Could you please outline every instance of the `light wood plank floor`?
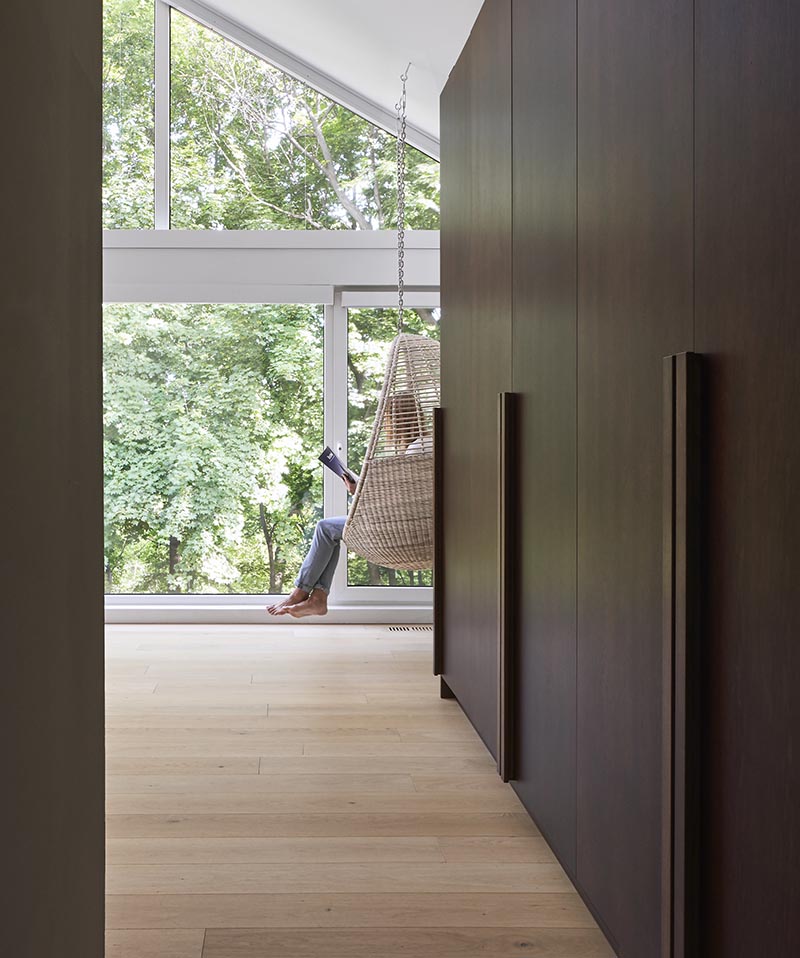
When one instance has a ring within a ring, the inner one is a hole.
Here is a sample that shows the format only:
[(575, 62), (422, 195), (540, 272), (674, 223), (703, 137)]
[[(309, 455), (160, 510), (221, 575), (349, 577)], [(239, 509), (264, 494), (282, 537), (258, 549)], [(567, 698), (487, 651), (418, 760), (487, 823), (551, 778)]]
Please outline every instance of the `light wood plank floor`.
[(506, 958), (614, 958), (611, 950), (511, 789), (500, 782), (490, 756), (455, 702), (438, 698), (438, 681), (430, 675), (430, 634), (363, 626), (111, 626), (107, 638), (107, 958)]

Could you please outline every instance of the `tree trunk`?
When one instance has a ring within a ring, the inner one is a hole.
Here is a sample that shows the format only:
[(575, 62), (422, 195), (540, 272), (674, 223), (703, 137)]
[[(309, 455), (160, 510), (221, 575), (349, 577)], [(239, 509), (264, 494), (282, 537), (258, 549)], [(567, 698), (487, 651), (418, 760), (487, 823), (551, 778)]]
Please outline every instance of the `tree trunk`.
[(274, 544), (274, 526), (270, 526), (267, 521), (267, 513), (263, 504), (259, 504), (259, 521), (268, 551), (269, 569), (269, 595), (279, 594), (276, 591), (277, 584), (276, 567), (276, 552)]
[[(170, 536), (169, 541), (169, 575), (174, 576), (176, 572), (176, 568), (180, 561), (180, 556), (178, 550), (181, 542), (174, 536)], [(171, 585), (170, 591), (176, 592), (181, 590)]]
[(353, 377), (356, 390), (359, 393), (363, 393), (367, 375), (356, 367), (348, 351), (347, 365)]

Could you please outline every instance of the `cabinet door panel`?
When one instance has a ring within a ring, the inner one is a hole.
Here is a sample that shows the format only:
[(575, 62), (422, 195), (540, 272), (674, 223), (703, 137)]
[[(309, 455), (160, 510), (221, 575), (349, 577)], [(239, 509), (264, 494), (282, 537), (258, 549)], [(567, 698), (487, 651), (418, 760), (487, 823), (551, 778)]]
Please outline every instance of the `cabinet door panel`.
[(519, 587), (517, 667), (517, 737), (515, 789), (566, 868), (575, 874), (576, 549), (576, 203), (575, 4), (556, 0), (515, 0), (513, 53), (514, 341), (513, 389), (519, 394)]
[(497, 722), (498, 506), (497, 469), (497, 393), (511, 389), (511, 0), (487, 0), (442, 95), (442, 400), (445, 412), (445, 510), (444, 679), (492, 752), (496, 751)]
[(702, 906), (707, 939), (702, 953), (712, 958), (800, 954), (800, 912), (797, 906), (800, 845), (800, 763), (800, 602), (797, 597), (800, 562), (800, 526), (798, 416), (800, 409), (800, 138), (800, 8), (794, 1), (754, 4), (701, 0), (697, 3), (696, 196), (696, 337), (707, 370), (708, 526), (705, 722), (705, 884)]
[(662, 487), (662, 356), (693, 348), (692, 282), (692, 85), (693, 5), (691, 0), (578, 0), (578, 539), (577, 878), (605, 925), (622, 958), (657, 958), (660, 942)]

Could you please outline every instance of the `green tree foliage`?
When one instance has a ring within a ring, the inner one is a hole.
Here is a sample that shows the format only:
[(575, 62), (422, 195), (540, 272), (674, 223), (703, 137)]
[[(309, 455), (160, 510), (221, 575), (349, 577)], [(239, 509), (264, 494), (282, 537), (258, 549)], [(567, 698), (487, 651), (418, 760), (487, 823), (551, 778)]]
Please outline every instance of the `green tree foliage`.
[(154, 0), (107, 0), (104, 4), (103, 113), (103, 227), (109, 229), (154, 228)]
[(322, 442), (322, 314), (318, 308), (294, 306), (125, 306), (107, 306), (105, 316), (105, 398), (106, 575), (109, 592), (281, 592), (299, 565), (316, 520), (321, 517), (322, 493), (318, 456)]
[[(360, 117), (174, 10), (172, 16), (172, 225), (177, 228), (273, 229), (277, 228), (386, 229), (396, 224), (395, 138)], [(407, 223), (410, 228), (438, 229), (439, 191), (438, 163), (409, 147), (407, 155), (408, 179)]]

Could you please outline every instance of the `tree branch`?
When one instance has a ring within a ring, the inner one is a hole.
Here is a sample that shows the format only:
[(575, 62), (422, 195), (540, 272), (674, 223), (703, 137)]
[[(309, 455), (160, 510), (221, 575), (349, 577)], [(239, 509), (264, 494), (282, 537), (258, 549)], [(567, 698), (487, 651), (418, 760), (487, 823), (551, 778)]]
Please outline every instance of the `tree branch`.
[(368, 230), (372, 228), (371, 224), (354, 202), (347, 195), (337, 175), (328, 144), (317, 117), (304, 101), (304, 106), (311, 123), (313, 131), (324, 160), (324, 165), (315, 160), (328, 179), (341, 204), (355, 222), (360, 229)]

